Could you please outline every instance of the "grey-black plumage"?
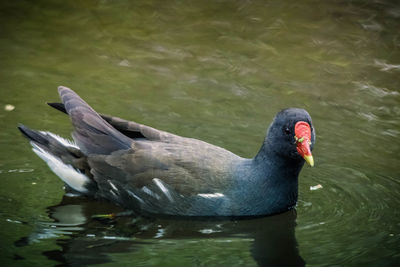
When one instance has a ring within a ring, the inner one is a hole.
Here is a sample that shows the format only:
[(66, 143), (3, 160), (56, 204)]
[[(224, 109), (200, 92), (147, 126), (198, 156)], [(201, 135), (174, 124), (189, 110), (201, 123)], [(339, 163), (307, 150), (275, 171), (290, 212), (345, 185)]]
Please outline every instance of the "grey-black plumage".
[[(53, 107), (68, 114), (74, 127), (73, 142), (65, 140), (51, 133), (32, 130), (22, 125), (18, 126), (22, 133), (30, 140), (34, 150), (65, 183), (75, 191), (91, 197), (105, 199), (124, 207), (140, 213), (185, 216), (230, 216), (234, 217), (271, 215), (291, 209), (296, 205), (298, 194), (298, 176), (307, 156), (308, 163), (311, 155), (304, 156), (299, 148), (306, 147), (311, 152), (315, 142), (315, 134), (310, 115), (303, 109), (291, 108), (280, 111), (275, 117), (268, 130), (267, 135), (257, 155), (249, 159), (238, 156), (227, 150), (199, 140), (176, 135), (134, 122), (111, 116), (99, 114), (95, 111), (71, 89), (60, 86), (59, 91), (62, 103), (48, 103)], [(310, 133), (299, 136), (298, 132), (307, 133), (297, 129), (300, 122), (307, 125)]]

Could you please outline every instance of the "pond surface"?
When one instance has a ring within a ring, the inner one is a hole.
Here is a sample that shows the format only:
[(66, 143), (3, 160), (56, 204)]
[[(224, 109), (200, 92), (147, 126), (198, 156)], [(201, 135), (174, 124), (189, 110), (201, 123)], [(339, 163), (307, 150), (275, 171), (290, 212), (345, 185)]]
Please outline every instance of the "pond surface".
[[(1, 1), (0, 9), (0, 266), (58, 265), (151, 266), (257, 266), (304, 266), (396, 266), (400, 262), (400, 5), (390, 1), (209, 1), (41, 1)], [(190, 220), (126, 217), (98, 220), (92, 215), (121, 211), (111, 204), (64, 196), (63, 184), (32, 151), (28, 143), (15, 128), (19, 122), (35, 129), (50, 130), (68, 138), (72, 129), (69, 119), (44, 103), (58, 101), (57, 85), (65, 85), (75, 90), (97, 110), (185, 136), (197, 138), (223, 147), (245, 157), (252, 157), (258, 151), (269, 123), (280, 108), (301, 107), (310, 111), (317, 133), (317, 142), (313, 153), (316, 164), (314, 168), (305, 167), (300, 175), (299, 200), (297, 210), (275, 216), (250, 220)]]

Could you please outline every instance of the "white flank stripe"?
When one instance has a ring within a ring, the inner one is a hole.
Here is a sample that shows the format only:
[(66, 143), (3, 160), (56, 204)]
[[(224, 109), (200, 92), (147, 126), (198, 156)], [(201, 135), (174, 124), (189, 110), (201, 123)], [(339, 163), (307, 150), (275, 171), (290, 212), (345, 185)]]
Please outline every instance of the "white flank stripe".
[(205, 198), (220, 198), (225, 196), (224, 194), (220, 193), (215, 193), (211, 194), (196, 194), (199, 196)]
[(112, 190), (109, 190), (109, 191), (114, 197), (114, 198), (118, 199), (118, 195)]
[(110, 185), (111, 186), (113, 190), (118, 191), (118, 188), (109, 180), (107, 180)]
[(59, 159), (41, 148), (32, 142), (33, 150), (39, 157), (43, 159), (54, 173), (58, 176), (67, 184), (72, 188), (77, 191), (82, 193), (86, 193), (88, 191), (85, 186), (85, 184), (90, 182), (90, 179), (79, 171), (73, 168), (72, 166), (65, 164)]
[(131, 191), (129, 190), (127, 190), (129, 195), (130, 195), (135, 198), (142, 203), (144, 203), (144, 201), (139, 197)]
[(160, 189), (168, 199), (172, 202), (174, 202), (174, 201), (168, 189), (166, 188), (161, 180), (157, 178), (154, 178), (153, 181)]
[(141, 190), (147, 194), (157, 199), (158, 201), (160, 198), (160, 196), (149, 189), (148, 187), (144, 186), (143, 186)]

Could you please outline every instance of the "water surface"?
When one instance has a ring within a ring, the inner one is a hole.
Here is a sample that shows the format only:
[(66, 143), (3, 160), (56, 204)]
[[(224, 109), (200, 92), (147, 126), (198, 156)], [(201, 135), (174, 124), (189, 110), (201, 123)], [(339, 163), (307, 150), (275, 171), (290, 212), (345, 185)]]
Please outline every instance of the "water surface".
[[(392, 1), (213, 1), (71, 1), (57, 2), (44, 1), (3, 1), (0, 5), (0, 243), (1, 265), (115, 265), (224, 265), (308, 265), (313, 266), (348, 265), (393, 266), (400, 263), (400, 158), (400, 5)], [(300, 176), (298, 210), (276, 216), (242, 221), (201, 221), (126, 217), (112, 220), (95, 220), (92, 215), (119, 211), (118, 207), (105, 203), (65, 197), (62, 183), (31, 150), (27, 142), (15, 129), (18, 121), (33, 128), (54, 131), (68, 138), (72, 129), (67, 117), (44, 104), (58, 101), (56, 88), (59, 84), (73, 88), (98, 111), (132, 120), (181, 135), (201, 139), (228, 149), (242, 156), (251, 157), (258, 151), (269, 123), (280, 108), (301, 107), (309, 110), (318, 133), (314, 153), (316, 168), (304, 168)]]

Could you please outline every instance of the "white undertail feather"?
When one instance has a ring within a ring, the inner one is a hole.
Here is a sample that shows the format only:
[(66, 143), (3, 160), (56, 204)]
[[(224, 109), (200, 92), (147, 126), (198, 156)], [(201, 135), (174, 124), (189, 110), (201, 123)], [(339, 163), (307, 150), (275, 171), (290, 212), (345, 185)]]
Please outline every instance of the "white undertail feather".
[(72, 188), (77, 191), (83, 193), (87, 193), (88, 191), (85, 185), (91, 182), (89, 178), (78, 170), (69, 165), (65, 164), (59, 159), (48, 152), (41, 148), (31, 141), (31, 145), (33, 146), (33, 150), (40, 158), (44, 160), (53, 172), (58, 176), (67, 184)]
[(80, 149), (79, 148), (76, 143), (72, 140), (67, 139), (60, 136), (56, 134), (50, 132), (44, 131), (39, 131), (43, 134), (46, 134), (52, 137), (62, 144), (63, 145), (67, 147), (72, 147), (78, 149)]

